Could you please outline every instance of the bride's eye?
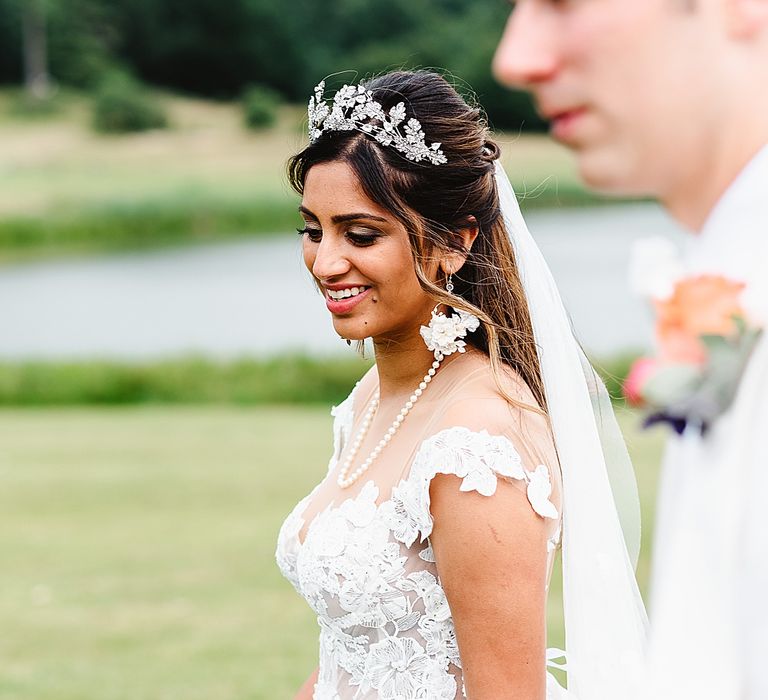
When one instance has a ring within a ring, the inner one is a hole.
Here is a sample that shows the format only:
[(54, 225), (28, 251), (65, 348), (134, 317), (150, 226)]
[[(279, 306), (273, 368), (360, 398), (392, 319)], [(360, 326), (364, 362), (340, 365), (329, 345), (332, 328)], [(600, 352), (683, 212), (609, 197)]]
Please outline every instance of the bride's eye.
[(370, 228), (359, 228), (355, 229), (349, 229), (347, 232), (347, 237), (352, 244), (361, 247), (372, 245), (376, 242), (376, 239), (381, 237), (381, 232)]
[(348, 238), (354, 245), (362, 247), (368, 246), (374, 244), (377, 239), (382, 235), (379, 232), (371, 229), (364, 229), (360, 230), (350, 230), (346, 233)]
[(297, 233), (300, 235), (305, 235), (310, 241), (315, 242), (319, 242), (322, 237), (322, 230), (316, 227), (306, 226), (301, 229), (297, 229)]

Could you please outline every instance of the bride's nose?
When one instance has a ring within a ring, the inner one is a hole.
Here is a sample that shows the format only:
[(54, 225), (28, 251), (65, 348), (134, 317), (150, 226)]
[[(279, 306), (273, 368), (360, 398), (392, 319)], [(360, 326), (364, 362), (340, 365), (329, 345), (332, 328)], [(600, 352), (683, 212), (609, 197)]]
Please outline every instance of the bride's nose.
[(331, 236), (324, 236), (316, 248), (314, 257), (311, 261), (310, 269), (315, 278), (322, 281), (330, 281), (345, 274), (353, 267), (344, 252), (344, 245), (341, 241), (337, 241)]

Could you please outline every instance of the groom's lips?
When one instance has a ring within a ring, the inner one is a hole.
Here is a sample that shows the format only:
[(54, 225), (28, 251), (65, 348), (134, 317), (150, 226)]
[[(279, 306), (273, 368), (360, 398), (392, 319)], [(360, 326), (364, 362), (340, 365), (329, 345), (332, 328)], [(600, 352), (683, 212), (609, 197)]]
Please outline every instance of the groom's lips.
[(559, 141), (567, 143), (573, 141), (579, 124), (586, 113), (586, 108), (581, 107), (563, 110), (548, 111), (543, 114), (551, 122), (550, 131), (553, 137)]

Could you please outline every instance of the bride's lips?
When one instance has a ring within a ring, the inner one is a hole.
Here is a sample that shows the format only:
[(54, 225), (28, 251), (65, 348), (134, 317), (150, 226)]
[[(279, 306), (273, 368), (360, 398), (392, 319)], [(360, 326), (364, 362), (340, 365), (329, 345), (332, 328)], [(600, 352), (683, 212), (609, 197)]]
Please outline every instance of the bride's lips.
[[(365, 298), (369, 295), (372, 287), (365, 287), (363, 291), (354, 296), (347, 297), (342, 299), (334, 299), (329, 296), (328, 290), (333, 288), (329, 287), (325, 289), (325, 298), (326, 306), (331, 313), (337, 315), (341, 315), (349, 313), (355, 307)], [(351, 287), (339, 287), (339, 289), (349, 288)], [(358, 288), (364, 285), (357, 285)]]

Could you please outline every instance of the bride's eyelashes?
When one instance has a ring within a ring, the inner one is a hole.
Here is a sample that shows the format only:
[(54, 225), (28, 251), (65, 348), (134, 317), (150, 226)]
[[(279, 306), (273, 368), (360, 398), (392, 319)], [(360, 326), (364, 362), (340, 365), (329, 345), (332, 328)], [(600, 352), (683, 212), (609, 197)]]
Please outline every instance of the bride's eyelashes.
[(362, 247), (373, 245), (382, 234), (376, 230), (370, 229), (362, 229), (358, 230), (348, 230), (346, 234), (347, 238), (355, 245)]
[[(348, 240), (355, 245), (359, 247), (366, 247), (374, 244), (378, 238), (382, 236), (381, 232), (371, 229), (350, 229), (345, 234)], [(305, 235), (311, 242), (318, 243), (322, 240), (322, 230), (318, 227), (306, 225), (304, 228), (297, 229), (298, 235)]]
[(322, 237), (322, 230), (315, 227), (306, 226), (303, 228), (295, 229), (299, 235), (306, 236), (310, 241), (315, 242), (319, 242)]

